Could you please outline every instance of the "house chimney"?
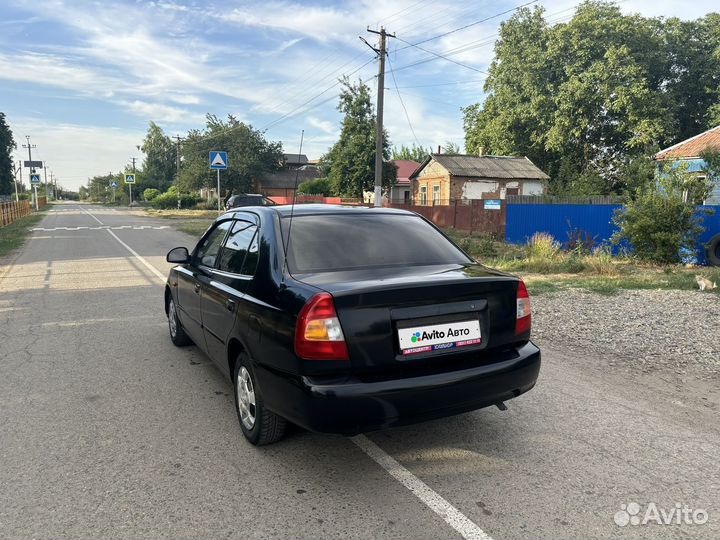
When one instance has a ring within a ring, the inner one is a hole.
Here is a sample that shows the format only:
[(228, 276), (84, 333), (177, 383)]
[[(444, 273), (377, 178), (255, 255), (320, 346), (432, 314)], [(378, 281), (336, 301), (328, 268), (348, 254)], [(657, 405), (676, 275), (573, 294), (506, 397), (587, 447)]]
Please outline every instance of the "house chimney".
[(438, 149), (437, 153), (440, 154), (441, 154), (442, 150), (442, 149), (441, 145), (438, 145)]
[(485, 149), (484, 146), (480, 146), (478, 149), (478, 156), (483, 156), (484, 154)]

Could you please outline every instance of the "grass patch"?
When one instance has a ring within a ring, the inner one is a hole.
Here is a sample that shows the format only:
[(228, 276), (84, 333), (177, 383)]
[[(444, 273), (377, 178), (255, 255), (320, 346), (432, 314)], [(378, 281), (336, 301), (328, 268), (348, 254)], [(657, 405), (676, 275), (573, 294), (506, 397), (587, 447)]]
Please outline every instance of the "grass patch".
[(211, 218), (214, 220), (219, 215), (217, 210), (202, 210), (180, 209), (181, 210), (173, 209), (159, 209), (145, 208), (146, 212), (149, 216), (173, 219)]
[(0, 257), (3, 257), (15, 250), (20, 248), (25, 242), (27, 238), (31, 233), (30, 228), (38, 224), (44, 216), (46, 211), (51, 205), (48, 205), (38, 212), (34, 212), (29, 215), (19, 219), (11, 224), (4, 227), (0, 228)]
[[(699, 290), (695, 279), (698, 275), (720, 284), (720, 268), (698, 267), (686, 267), (682, 265), (656, 265), (642, 262), (632, 257), (612, 255), (608, 249), (601, 247), (591, 251), (579, 249), (565, 250), (549, 235), (535, 235), (527, 245), (509, 245), (481, 235), (472, 235), (451, 230), (445, 232), (463, 249), (484, 265), (504, 271), (521, 275), (525, 281), (531, 294), (545, 294), (573, 288), (591, 291), (599, 294), (612, 295), (621, 290), (659, 289), (664, 290)], [(720, 295), (720, 288), (709, 291)]]
[(202, 235), (213, 222), (213, 219), (187, 219), (185, 220), (177, 220), (172, 223), (172, 226), (176, 229), (199, 239)]

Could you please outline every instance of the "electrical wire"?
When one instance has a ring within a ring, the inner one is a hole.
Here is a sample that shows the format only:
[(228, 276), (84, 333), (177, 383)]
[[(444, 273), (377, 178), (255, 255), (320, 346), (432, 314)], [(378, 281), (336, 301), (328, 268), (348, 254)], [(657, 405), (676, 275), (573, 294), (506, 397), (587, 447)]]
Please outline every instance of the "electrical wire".
[[(415, 131), (409, 116), (408, 112), (401, 94), (393, 71), (390, 71), (396, 91), (402, 107), (407, 121), (412, 134), (418, 146), (423, 147), (418, 138)], [(388, 55), (388, 62), (392, 69), (391, 61)]]

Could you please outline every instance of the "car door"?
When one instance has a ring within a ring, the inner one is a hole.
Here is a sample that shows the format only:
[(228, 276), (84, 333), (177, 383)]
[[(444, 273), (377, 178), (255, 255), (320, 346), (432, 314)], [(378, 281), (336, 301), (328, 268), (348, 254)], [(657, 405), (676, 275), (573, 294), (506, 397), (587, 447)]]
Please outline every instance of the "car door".
[(202, 327), (203, 323), (201, 301), (204, 277), (205, 279), (214, 267), (222, 243), (228, 231), (232, 225), (232, 219), (217, 223), (199, 242), (194, 251), (189, 264), (177, 267), (178, 285), (177, 289), (178, 307), (181, 322), (186, 331), (197, 345), (207, 351)]
[(216, 266), (204, 288), (202, 300), (203, 324), (205, 339), (209, 355), (223, 367), (227, 365), (226, 352), (227, 340), (234, 324), (238, 307), (250, 277), (242, 274), (244, 262), (257, 229), (254, 219), (248, 214), (245, 219), (236, 219), (222, 246)]

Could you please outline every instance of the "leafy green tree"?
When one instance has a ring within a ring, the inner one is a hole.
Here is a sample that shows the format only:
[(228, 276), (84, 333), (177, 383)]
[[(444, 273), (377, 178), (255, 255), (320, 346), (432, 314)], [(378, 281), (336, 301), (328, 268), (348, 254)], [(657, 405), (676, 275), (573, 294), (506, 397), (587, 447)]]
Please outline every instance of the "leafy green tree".
[(167, 136), (159, 126), (151, 121), (141, 147), (142, 152), (146, 155), (143, 162), (143, 186), (155, 188), (162, 192), (166, 190), (174, 181), (177, 168), (176, 161), (177, 149), (171, 138)]
[(698, 237), (703, 231), (702, 224), (703, 216), (696, 211), (696, 199), (706, 193), (709, 186), (705, 180), (701, 186), (696, 176), (688, 177), (686, 168), (669, 165), (662, 168), (655, 182), (638, 189), (633, 199), (629, 199), (624, 209), (618, 211), (613, 221), (619, 228), (613, 239), (616, 243), (628, 241), (639, 258), (659, 263), (676, 263), (682, 259), (683, 253), (695, 253)]
[(159, 190), (154, 188), (148, 188), (143, 191), (143, 199), (146, 201), (151, 201), (155, 198), (159, 196), (161, 194)]
[(458, 155), (461, 153), (461, 149), (459, 145), (452, 141), (447, 141), (442, 148), (443, 153), (447, 155)]
[(320, 195), (326, 197), (330, 197), (335, 195), (333, 188), (333, 183), (327, 178), (316, 178), (318, 179), (309, 180), (301, 184), (298, 188), (298, 194), (315, 195)]
[(264, 174), (279, 170), (283, 156), (281, 143), (267, 141), (261, 132), (229, 115), (226, 122), (213, 115), (207, 114), (206, 129), (200, 130), (191, 130), (187, 135), (182, 149), (184, 159), (180, 176), (180, 187), (182, 191), (196, 190), (205, 187), (212, 188), (216, 186), (216, 172), (208, 169), (208, 153), (213, 150), (223, 150), (228, 152), (228, 169), (221, 172), (221, 182), (223, 194), (230, 192), (239, 193), (251, 191), (256, 180)]
[(702, 131), (708, 123), (720, 122), (720, 87), (717, 76), (720, 69), (720, 15), (714, 13), (693, 21), (624, 15), (614, 2), (592, 0), (581, 3), (568, 23), (548, 25), (542, 8), (523, 8), (502, 24), (485, 87), (486, 100), (464, 108), (466, 147), (471, 154), (483, 145), (491, 153), (527, 156), (551, 176), (550, 188), (553, 193), (618, 193), (634, 189), (622, 175), (635, 157), (649, 155), (651, 148), (670, 145)]
[(421, 163), (432, 153), (432, 149), (419, 146), (413, 143), (412, 146), (401, 145), (400, 147), (393, 147), (392, 154), (392, 160), (407, 160), (414, 161)]
[[(348, 78), (343, 78), (338, 110), (344, 114), (339, 140), (332, 147), (321, 159), (321, 165), (334, 187), (335, 191), (347, 197), (362, 198), (364, 191), (374, 191), (376, 127), (376, 116), (370, 98), (370, 88), (361, 81), (353, 85)], [(397, 168), (389, 162), (390, 156), (390, 142), (386, 133), (383, 135), (383, 159), (384, 163), (382, 179), (384, 191), (386, 191), (396, 182)]]
[(12, 132), (6, 122), (6, 117), (4, 113), (0, 111), (0, 194), (9, 194), (14, 192), (14, 170), (12, 157), (12, 153), (16, 146)]

